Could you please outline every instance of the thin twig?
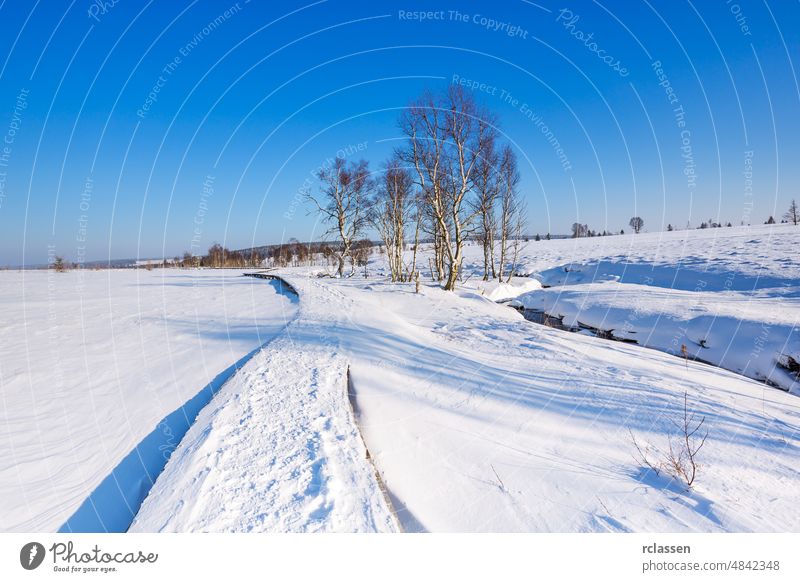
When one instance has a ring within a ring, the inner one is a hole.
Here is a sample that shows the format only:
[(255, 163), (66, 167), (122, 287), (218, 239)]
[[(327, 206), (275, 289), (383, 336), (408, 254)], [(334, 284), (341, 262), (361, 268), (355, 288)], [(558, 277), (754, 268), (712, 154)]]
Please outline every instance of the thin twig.
[(492, 463), (490, 466), (495, 475), (495, 476), (500, 484), (502, 490), (507, 491), (507, 490), (502, 480), (495, 469)]

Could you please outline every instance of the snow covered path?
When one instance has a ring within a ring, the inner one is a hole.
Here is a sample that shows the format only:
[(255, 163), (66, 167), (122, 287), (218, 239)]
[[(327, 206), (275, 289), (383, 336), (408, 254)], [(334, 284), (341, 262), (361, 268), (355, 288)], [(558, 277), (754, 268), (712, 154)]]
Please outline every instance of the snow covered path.
[(288, 326), (285, 333), (250, 360), (199, 415), (144, 503), (130, 531), (170, 531), (343, 532), (394, 531), (397, 526), (376, 479), (350, 409), (346, 391), (348, 361), (338, 349), (337, 322), (353, 309), (337, 290), (312, 280), (292, 281), (302, 295), (297, 319)]

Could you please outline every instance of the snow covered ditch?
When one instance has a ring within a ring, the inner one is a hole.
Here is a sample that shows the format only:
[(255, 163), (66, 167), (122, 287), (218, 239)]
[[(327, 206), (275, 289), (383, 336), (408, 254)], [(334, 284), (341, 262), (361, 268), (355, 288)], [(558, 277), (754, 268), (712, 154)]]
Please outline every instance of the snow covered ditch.
[[(537, 262), (540, 269), (533, 274), (544, 288), (519, 295), (510, 305), (524, 309), (537, 318), (550, 318), (568, 329), (585, 330), (605, 338), (627, 341), (682, 357), (710, 363), (793, 393), (800, 393), (798, 366), (800, 359), (800, 270), (793, 249), (800, 244), (800, 228), (766, 227), (710, 229), (714, 232), (690, 231), (610, 238), (619, 240), (585, 239), (581, 243), (558, 241), (560, 255), (547, 245), (528, 245), (527, 266)], [(531, 258), (537, 248), (542, 248), (555, 265)]]
[(39, 272), (0, 272), (0, 340), (4, 348), (0, 357), (3, 429), (0, 433), (0, 531), (125, 531), (156, 478), (200, 410), (247, 359), (295, 316), (296, 302), (269, 283), (241, 277), (241, 271), (111, 270), (107, 271)]
[(559, 319), (562, 325), (578, 330), (588, 329), (607, 338), (631, 342), (650, 348), (659, 349), (675, 356), (697, 360), (713, 364), (793, 393), (800, 393), (800, 377), (790, 369), (790, 362), (800, 360), (800, 303), (775, 297), (750, 297), (735, 293), (693, 292), (614, 282), (607, 282), (550, 288), (520, 296), (511, 304)]

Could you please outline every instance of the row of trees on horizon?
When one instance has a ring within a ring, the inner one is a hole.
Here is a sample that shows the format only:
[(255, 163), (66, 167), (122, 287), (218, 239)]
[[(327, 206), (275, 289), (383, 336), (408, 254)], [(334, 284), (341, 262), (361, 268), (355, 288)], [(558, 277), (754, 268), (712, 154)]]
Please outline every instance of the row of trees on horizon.
[[(265, 265), (280, 267), (321, 264), (335, 267), (341, 274), (342, 257), (350, 258), (353, 270), (357, 266), (365, 266), (371, 253), (377, 250), (386, 253), (394, 279), (399, 281), (410, 280), (415, 269), (415, 259), (408, 265), (404, 264), (402, 251), (410, 245), (399, 246), (396, 242), (406, 239), (395, 234), (404, 230), (408, 221), (414, 226), (414, 243), (411, 248), (416, 258), (415, 248), (422, 243), (435, 244), (435, 239), (419, 237), (422, 225), (418, 223), (416, 214), (402, 220), (398, 213), (403, 208), (407, 211), (411, 207), (398, 204), (398, 193), (409, 186), (394, 185), (396, 181), (408, 181), (410, 177), (390, 168), (382, 178), (389, 181), (396, 195), (390, 195), (385, 191), (375, 200), (382, 201), (382, 211), (371, 215), (369, 220), (381, 222), (377, 230), (382, 233), (382, 240), (378, 244), (366, 238), (354, 240), (346, 256), (336, 242), (302, 242), (293, 237), (285, 243), (242, 250), (230, 250), (215, 242), (205, 255), (194, 255), (187, 251), (180, 257), (150, 261), (137, 265), (146, 269), (159, 268), (259, 268)], [(491, 229), (482, 228), (468, 238), (484, 247), (484, 279), (498, 277), (494, 254), (489, 250), (495, 248)], [(511, 245), (516, 250), (521, 242), (548, 240), (565, 237), (537, 234), (533, 237), (521, 235), (517, 228), (508, 239), (500, 235), (501, 247)], [(606, 231), (593, 231), (587, 224), (572, 223), (571, 238), (610, 236), (618, 233)], [(785, 224), (800, 225), (800, 208), (794, 199), (780, 221)], [(58, 272), (84, 267), (80, 264), (71, 263), (56, 255), (48, 266)], [(724, 224), (710, 219), (699, 224), (698, 229), (732, 227), (731, 221)], [(632, 217), (628, 223), (637, 235), (645, 227), (642, 217)], [(774, 217), (770, 216), (764, 224), (776, 224)], [(669, 232), (678, 230), (669, 223), (665, 229)], [(617, 234), (625, 235), (624, 229)], [(431, 264), (432, 273), (436, 272)]]

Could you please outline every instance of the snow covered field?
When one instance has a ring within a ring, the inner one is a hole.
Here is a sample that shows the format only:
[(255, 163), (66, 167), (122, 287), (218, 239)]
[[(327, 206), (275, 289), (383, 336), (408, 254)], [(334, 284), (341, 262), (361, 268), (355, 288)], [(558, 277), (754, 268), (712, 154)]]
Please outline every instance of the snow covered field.
[[(555, 267), (603, 263), (599, 274), (609, 278), (616, 275), (624, 282), (655, 285), (683, 290), (728, 290), (741, 291), (768, 290), (771, 295), (796, 294), (800, 281), (800, 258), (796, 255), (800, 240), (800, 229), (790, 225), (779, 225), (702, 229), (621, 235), (614, 236), (531, 242), (523, 255), (521, 270), (533, 273), (543, 273)], [(592, 279), (592, 271), (583, 271), (582, 280)], [(473, 263), (479, 258), (477, 251), (473, 255)], [(549, 279), (548, 284), (555, 284), (557, 279)], [(569, 281), (578, 281), (574, 276)]]
[[(366, 439), (408, 529), (441, 531), (789, 531), (797, 525), (798, 425), (800, 409), (795, 397), (714, 368), (690, 363), (687, 370), (679, 360), (654, 351), (643, 358), (641, 348), (553, 330), (523, 321), (519, 315), (476, 296), (452, 298), (439, 291), (426, 290), (427, 302), (410, 295), (401, 300), (386, 297), (389, 293), (372, 293), (375, 305), (394, 303), (395, 332), (384, 339), (375, 331), (373, 347), (361, 355), (354, 345), (354, 376)], [(644, 468), (636, 459), (628, 431), (661, 448), (681, 413), (683, 391), (688, 392), (690, 407), (705, 417), (711, 435), (702, 456), (703, 473), (692, 493)]]
[[(358, 276), (344, 280), (318, 279), (307, 269), (286, 269), (283, 274), (300, 292), (300, 311), (281, 339), (251, 361), (201, 416), (171, 460), (133, 525), (135, 531), (389, 531), (397, 528), (407, 531), (796, 531), (799, 520), (800, 403), (795, 396), (728, 371), (637, 346), (552, 329), (525, 321), (518, 312), (491, 301), (527, 291), (526, 300), (556, 292), (554, 288), (537, 291), (538, 283), (517, 278), (512, 286), (485, 284), (471, 277), (455, 295), (426, 284), (418, 295), (412, 287)], [(722, 243), (713, 254), (708, 240), (685, 241), (675, 232), (653, 271), (672, 272), (683, 250), (694, 247), (693, 271), (714, 282), (729, 268), (737, 281), (785, 281), (779, 288), (752, 290), (753, 295), (792, 300), (794, 264), (784, 268), (777, 252), (790, 256), (793, 240), (772, 242), (767, 231), (746, 234), (730, 229), (738, 238), (761, 236), (761, 251), (774, 259), (763, 276), (746, 262), (716, 260), (731, 249)], [(660, 234), (592, 240), (530, 243), (524, 263), (543, 280), (577, 256), (588, 265), (593, 259), (615, 262), (653, 261)], [(710, 433), (700, 456), (701, 470), (691, 490), (663, 473), (657, 475), (638, 458), (631, 434), (644, 446), (665, 449), (683, 414), (684, 399)], [(356, 436), (344, 397), (347, 366), (351, 371), (357, 422), (370, 453), (368, 460)], [(714, 300), (738, 318), (755, 317), (733, 295), (716, 295)], [(386, 486), (391, 508), (379, 496), (380, 484), (368, 476), (371, 460)], [(668, 304), (678, 310), (686, 293), (677, 291)], [(771, 322), (781, 319), (780, 307), (771, 309)], [(752, 291), (742, 283), (740, 295)], [(626, 276), (635, 269), (617, 268)]]
[[(80, 274), (4, 273), (11, 326), (3, 342), (16, 338), (14, 357), (3, 355), (4, 420), (10, 432), (2, 437), (3, 530), (58, 529), (134, 446), (223, 369), (278, 333), (275, 339), (256, 352), (197, 415), (184, 414), (186, 431), (136, 516), (130, 531), (637, 531), (796, 531), (800, 518), (800, 407), (789, 372), (775, 368), (774, 350), (797, 354), (796, 324), (800, 269), (796, 255), (800, 229), (755, 227), (528, 243), (520, 270), (531, 275), (504, 286), (480, 281), (478, 247), (468, 247), (465, 282), (455, 294), (424, 280), (419, 295), (412, 284), (391, 284), (378, 275), (382, 259), (374, 254), (370, 278), (320, 279), (320, 268), (288, 268), (279, 273), (299, 292), (299, 298), (277, 295), (277, 284), (210, 271), (92, 272), (90, 316), (81, 318), (74, 280)], [(684, 402), (709, 431), (693, 488), (646, 467), (633, 444), (665, 450), (684, 412)], [(498, 300), (516, 297), (523, 304), (560, 313), (568, 320), (628, 334), (642, 346), (535, 325)], [(677, 328), (700, 358), (734, 369), (749, 357), (746, 369), (738, 373), (668, 353)], [(48, 307), (55, 295), (58, 311), (56, 340), (50, 340)], [(789, 382), (782, 390), (747, 377), (753, 369), (776, 383)], [(64, 281), (64, 296), (47, 291), (48, 280)], [(58, 366), (70, 371), (66, 385)], [(104, 506), (119, 506), (113, 495)]]
[(296, 305), (266, 282), (243, 278), (235, 271), (112, 271), (33, 272), (0, 271), (0, 383), (2, 387), (0, 445), (0, 531), (125, 530), (154, 479), (197, 413), (235, 368), (235, 364), (276, 334), (295, 313)]

